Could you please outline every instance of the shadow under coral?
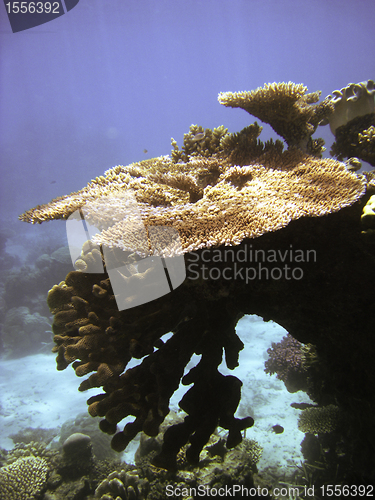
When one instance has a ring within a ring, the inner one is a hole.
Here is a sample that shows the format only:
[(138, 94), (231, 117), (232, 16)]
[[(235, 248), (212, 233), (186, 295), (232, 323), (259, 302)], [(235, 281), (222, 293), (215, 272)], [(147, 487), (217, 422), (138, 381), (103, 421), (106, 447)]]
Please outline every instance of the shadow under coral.
[[(235, 258), (228, 260), (228, 247), (201, 250), (185, 255), (187, 277), (183, 284), (167, 296), (126, 311), (118, 311), (107, 274), (69, 273), (65, 281), (51, 289), (48, 301), (55, 316), (53, 328), (55, 336), (58, 369), (64, 369), (71, 363), (80, 377), (94, 371), (80, 386), (80, 390), (102, 386), (104, 392), (88, 399), (90, 415), (105, 417), (100, 426), (103, 431), (113, 435), (112, 448), (122, 451), (140, 430), (154, 437), (169, 410), (169, 400), (180, 383), (193, 384), (180, 402), (180, 406), (187, 414), (183, 422), (171, 427), (165, 435), (162, 451), (154, 460), (155, 465), (171, 469), (176, 468), (176, 456), (182, 446), (189, 442), (187, 458), (194, 463), (198, 462), (200, 452), (218, 425), (229, 430), (227, 447), (232, 448), (242, 441), (241, 431), (253, 424), (253, 418), (236, 419), (234, 415), (240, 400), (242, 382), (233, 376), (223, 376), (218, 370), (224, 352), (227, 366), (233, 369), (238, 363), (238, 355), (243, 346), (235, 331), (236, 322), (245, 314), (256, 314), (281, 325), (300, 342), (314, 344), (324, 367), (324, 383), (316, 402), (321, 405), (333, 399), (348, 416), (344, 439), (347, 462), (354, 471), (370, 481), (374, 478), (375, 432), (372, 424), (375, 402), (373, 390), (375, 376), (372, 367), (375, 313), (373, 306), (372, 291), (375, 279), (374, 244), (361, 235), (359, 220), (367, 195), (352, 206), (320, 218), (300, 218), (279, 231), (229, 247)], [(274, 251), (287, 256), (283, 263), (269, 261), (249, 262), (255, 250)], [(291, 272), (272, 280), (272, 268), (285, 266), (300, 269), (293, 280)], [(194, 353), (202, 355), (199, 364), (184, 376), (184, 369)], [(246, 279), (246, 267), (264, 270), (253, 280)], [(305, 257), (312, 249), (316, 258), (296, 260), (292, 250), (299, 250)], [(130, 414), (136, 419), (119, 431), (116, 424)], [(131, 358), (143, 359), (138, 366), (124, 371)], [(174, 335), (163, 344), (160, 338), (171, 330)], [(230, 271), (232, 279), (225, 279)], [(206, 272), (215, 267), (215, 273)]]

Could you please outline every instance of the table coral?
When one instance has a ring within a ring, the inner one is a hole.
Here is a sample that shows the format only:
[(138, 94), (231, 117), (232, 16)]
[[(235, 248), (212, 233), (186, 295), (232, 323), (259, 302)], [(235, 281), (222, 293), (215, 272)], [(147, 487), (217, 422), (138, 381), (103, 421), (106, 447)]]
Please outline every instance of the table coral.
[(28, 457), (20, 458), (11, 464), (0, 469), (0, 498), (6, 500), (31, 500), (37, 497), (42, 491), (45, 486), (47, 479), (48, 468), (47, 463), (44, 459), (38, 457), (30, 456)]
[(289, 147), (297, 147), (307, 152), (312, 135), (321, 121), (328, 118), (335, 108), (328, 98), (317, 105), (321, 92), (307, 93), (307, 87), (302, 84), (288, 83), (283, 82), (279, 83), (274, 82), (252, 91), (220, 93), (218, 98), (220, 103), (229, 107), (240, 107), (264, 122), (269, 123), (276, 132), (285, 139)]

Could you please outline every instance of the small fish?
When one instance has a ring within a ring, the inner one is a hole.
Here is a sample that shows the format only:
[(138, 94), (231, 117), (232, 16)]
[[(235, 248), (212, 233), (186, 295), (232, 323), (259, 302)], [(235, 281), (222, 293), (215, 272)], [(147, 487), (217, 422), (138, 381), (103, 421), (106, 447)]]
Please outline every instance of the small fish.
[(200, 133), (196, 133), (193, 138), (193, 141), (200, 141), (205, 137), (205, 133), (203, 132), (198, 132)]
[(282, 426), (277, 424), (277, 425), (272, 426), (272, 430), (275, 434), (279, 434), (283, 433), (284, 429)]
[(143, 151), (145, 154), (149, 152), (148, 151), (147, 149), (143, 149)]
[(317, 406), (307, 403), (292, 403), (289, 405), (293, 408), (303, 410), (310, 407)]

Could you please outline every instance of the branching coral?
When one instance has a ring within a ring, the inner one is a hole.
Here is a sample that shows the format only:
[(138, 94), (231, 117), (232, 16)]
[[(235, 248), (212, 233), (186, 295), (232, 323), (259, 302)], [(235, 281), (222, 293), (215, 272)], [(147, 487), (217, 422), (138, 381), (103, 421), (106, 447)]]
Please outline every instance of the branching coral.
[(314, 434), (327, 433), (334, 431), (338, 425), (340, 417), (340, 411), (338, 407), (332, 404), (324, 407), (313, 407), (303, 410), (298, 421), (298, 427), (302, 432)]
[(267, 84), (252, 91), (220, 93), (218, 99), (221, 104), (231, 107), (240, 107), (264, 122), (269, 123), (276, 132), (285, 139), (289, 147), (294, 146), (307, 151), (312, 135), (321, 121), (328, 118), (333, 110), (333, 104), (327, 99), (317, 105), (321, 92), (306, 93), (307, 89), (303, 84), (285, 83), (276, 83)]
[(245, 165), (250, 164), (265, 153), (270, 152), (276, 155), (281, 155), (284, 147), (283, 142), (277, 139), (274, 143), (272, 139), (264, 143), (258, 139), (262, 129), (255, 121), (255, 123), (246, 127), (238, 133), (227, 134), (221, 141), (221, 145), (223, 149), (223, 153), (228, 156), (230, 162), (237, 165)]
[(32, 314), (28, 307), (15, 307), (8, 310), (6, 314), (2, 334), (2, 340), (7, 356), (18, 356), (26, 353), (30, 354), (34, 350), (39, 350), (43, 342), (51, 342), (51, 334), (50, 330), (51, 326), (47, 318), (42, 316), (37, 312)]
[(265, 362), (265, 372), (271, 374), (277, 373), (277, 378), (283, 381), (290, 392), (295, 392), (299, 390), (306, 390), (307, 379), (307, 371), (303, 362), (304, 358), (302, 350), (302, 344), (288, 333), (279, 343), (272, 343), (272, 347), (267, 350), (269, 357)]
[(329, 122), (332, 133), (336, 136), (336, 140), (332, 146), (331, 154), (341, 159), (352, 156), (357, 157), (375, 166), (375, 140), (373, 136), (372, 130), (375, 124), (375, 88), (373, 80), (368, 80), (357, 84), (351, 83), (340, 90), (336, 90), (326, 98), (334, 105), (334, 111), (325, 122)]

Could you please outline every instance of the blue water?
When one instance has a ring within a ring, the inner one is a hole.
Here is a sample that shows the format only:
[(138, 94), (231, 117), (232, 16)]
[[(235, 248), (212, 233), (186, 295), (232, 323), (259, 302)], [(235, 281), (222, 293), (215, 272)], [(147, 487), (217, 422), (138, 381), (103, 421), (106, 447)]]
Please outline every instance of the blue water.
[[(305, 84), (310, 92), (322, 90), (322, 98), (352, 82), (360, 82), (375, 77), (375, 59), (373, 51), (375, 8), (374, 0), (134, 0), (81, 0), (71, 11), (55, 20), (28, 30), (12, 33), (3, 1), (0, 6), (0, 225), (0, 275), (26, 264), (32, 266), (42, 254), (49, 254), (66, 243), (65, 224), (59, 220), (34, 228), (17, 220), (18, 215), (34, 206), (79, 189), (111, 167), (171, 153), (171, 136), (182, 146), (183, 136), (193, 123), (212, 128), (223, 124), (233, 133), (255, 121), (246, 111), (222, 107), (217, 100), (218, 92), (251, 90), (270, 82), (292, 81)], [(334, 139), (328, 127), (321, 127), (313, 137), (324, 137), (328, 153)], [(0, 327), (5, 317), (3, 280), (0, 280)], [(263, 124), (262, 140), (278, 137), (269, 126)], [(264, 433), (282, 420), (265, 420)], [(84, 405), (76, 411), (86, 411)]]

